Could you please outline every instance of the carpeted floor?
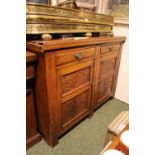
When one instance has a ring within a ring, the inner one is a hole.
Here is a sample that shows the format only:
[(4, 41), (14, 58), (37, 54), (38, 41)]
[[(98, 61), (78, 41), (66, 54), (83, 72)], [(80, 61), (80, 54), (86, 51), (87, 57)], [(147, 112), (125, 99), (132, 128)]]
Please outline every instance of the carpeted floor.
[(59, 139), (59, 144), (53, 148), (49, 147), (45, 141), (43, 140), (27, 151), (27, 155), (98, 155), (101, 150), (102, 150), (105, 136), (106, 136), (107, 127), (108, 125), (121, 111), (128, 110), (128, 104), (127, 104), (115, 99), (111, 100), (110, 100), (96, 111), (91, 119), (87, 118), (85, 119), (79, 124), (69, 132)]

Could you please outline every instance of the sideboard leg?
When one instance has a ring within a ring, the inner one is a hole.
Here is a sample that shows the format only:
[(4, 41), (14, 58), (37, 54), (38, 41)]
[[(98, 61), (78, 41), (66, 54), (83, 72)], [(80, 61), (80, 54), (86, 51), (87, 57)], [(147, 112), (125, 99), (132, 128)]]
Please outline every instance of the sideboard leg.
[(53, 147), (57, 145), (58, 143), (58, 139), (54, 139), (52, 142), (52, 145)]
[(50, 147), (54, 147), (55, 146), (59, 143), (58, 138), (53, 136), (54, 137), (50, 136), (46, 136), (46, 138), (44, 135), (45, 140)]

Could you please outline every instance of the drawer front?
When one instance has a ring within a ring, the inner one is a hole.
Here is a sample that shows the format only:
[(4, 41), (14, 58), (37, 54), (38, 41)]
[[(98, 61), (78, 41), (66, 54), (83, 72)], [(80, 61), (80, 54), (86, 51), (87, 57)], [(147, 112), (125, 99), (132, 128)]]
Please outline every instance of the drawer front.
[(57, 65), (61, 65), (69, 62), (78, 61), (82, 60), (86, 58), (93, 57), (95, 56), (95, 47), (88, 47), (86, 48), (76, 48), (69, 50), (64, 50), (60, 52), (60, 51), (56, 53), (56, 63)]
[(26, 149), (28, 149), (37, 143), (41, 140), (41, 137), (38, 131), (37, 126), (37, 121), (35, 111), (34, 94), (32, 86), (32, 81), (26, 81), (26, 88), (27, 86), (26, 91)]
[(101, 45), (101, 54), (107, 53), (117, 51), (121, 50), (120, 49), (120, 44), (113, 44), (109, 45)]

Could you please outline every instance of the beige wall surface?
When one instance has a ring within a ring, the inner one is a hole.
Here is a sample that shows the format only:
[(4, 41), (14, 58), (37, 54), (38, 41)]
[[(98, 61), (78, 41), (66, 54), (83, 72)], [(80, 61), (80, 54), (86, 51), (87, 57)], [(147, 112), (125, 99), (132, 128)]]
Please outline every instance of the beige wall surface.
[(129, 39), (128, 41), (129, 33), (128, 35), (129, 29), (129, 25), (127, 24), (115, 24), (114, 29), (114, 35), (117, 36), (126, 36), (127, 38), (126, 42), (124, 43), (123, 48), (121, 60), (119, 72), (117, 85), (116, 89), (115, 98), (116, 98), (127, 103), (129, 103)]
[[(116, 98), (127, 103), (129, 103), (129, 40), (128, 42), (129, 34), (129, 27), (128, 20), (124, 19), (117, 19), (117, 22), (115, 19), (115, 23), (118, 23), (114, 25), (114, 27), (113, 31), (115, 36), (125, 36), (128, 38), (123, 46), (122, 56), (120, 66), (119, 72), (117, 85), (116, 89), (115, 98)], [(105, 14), (107, 12), (107, 8), (108, 0), (99, 0), (99, 2), (97, 8), (97, 12)]]

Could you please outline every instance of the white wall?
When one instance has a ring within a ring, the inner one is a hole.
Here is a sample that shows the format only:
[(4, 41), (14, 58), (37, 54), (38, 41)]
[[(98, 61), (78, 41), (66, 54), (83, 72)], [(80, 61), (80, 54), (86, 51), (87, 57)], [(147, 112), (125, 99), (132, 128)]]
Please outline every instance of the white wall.
[[(113, 31), (115, 36), (125, 36), (128, 38), (123, 46), (122, 56), (120, 66), (119, 72), (117, 85), (116, 89), (115, 98), (116, 98), (127, 103), (129, 103), (129, 58), (129, 43), (128, 39), (129, 35), (129, 27), (128, 20), (124, 19), (116, 19), (118, 20), (114, 22), (118, 24), (115, 24), (114, 27)], [(97, 12), (100, 13), (106, 14), (107, 12), (107, 8), (108, 0), (99, 0), (99, 2), (97, 8)]]
[(128, 35), (129, 31), (129, 25), (127, 24), (116, 24), (114, 27), (114, 35), (117, 36), (126, 36), (127, 38), (126, 42), (124, 43), (123, 48), (121, 60), (119, 72), (117, 85), (116, 89), (115, 98), (116, 98), (127, 103), (129, 103), (129, 39), (128, 41), (129, 33)]

